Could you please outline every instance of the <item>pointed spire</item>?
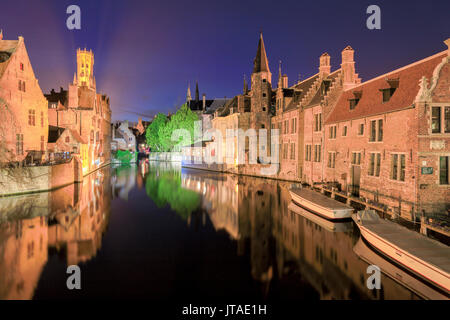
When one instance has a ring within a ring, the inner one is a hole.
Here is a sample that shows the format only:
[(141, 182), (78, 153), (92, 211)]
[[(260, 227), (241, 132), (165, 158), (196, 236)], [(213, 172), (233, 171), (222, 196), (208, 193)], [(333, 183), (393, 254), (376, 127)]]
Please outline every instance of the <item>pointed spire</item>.
[(248, 85), (246, 80), (246, 76), (244, 73), (244, 82), (243, 93), (244, 95), (248, 94)]
[(195, 97), (195, 101), (198, 102), (199, 100), (199, 94), (198, 81), (196, 81), (196, 88)]
[(256, 56), (254, 62), (254, 66), (253, 73), (264, 72), (270, 72), (268, 64), (268, 61), (264, 44), (262, 32), (261, 32)]
[(190, 87), (190, 83), (188, 82), (187, 95), (186, 99), (188, 103), (189, 102), (192, 100)]
[(74, 73), (73, 84), (76, 85), (77, 83), (76, 73)]
[(280, 59), (279, 64), (279, 69), (278, 82), (278, 86), (279, 88), (282, 87), (282, 63)]

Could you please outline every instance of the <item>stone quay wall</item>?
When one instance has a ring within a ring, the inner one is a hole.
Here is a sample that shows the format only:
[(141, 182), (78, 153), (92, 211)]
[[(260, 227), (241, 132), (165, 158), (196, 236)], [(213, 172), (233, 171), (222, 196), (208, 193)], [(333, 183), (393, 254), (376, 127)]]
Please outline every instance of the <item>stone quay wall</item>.
[(83, 176), (81, 163), (79, 159), (73, 158), (70, 162), (49, 166), (43, 166), (25, 167), (9, 169), (0, 169), (0, 196), (6, 196), (20, 194), (40, 192), (53, 190), (73, 183), (82, 181)]

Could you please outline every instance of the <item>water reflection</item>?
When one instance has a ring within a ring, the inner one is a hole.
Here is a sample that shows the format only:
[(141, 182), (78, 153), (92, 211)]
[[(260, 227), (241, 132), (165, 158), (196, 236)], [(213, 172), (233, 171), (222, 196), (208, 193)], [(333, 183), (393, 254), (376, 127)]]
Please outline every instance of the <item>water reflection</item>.
[(47, 263), (49, 252), (54, 252), (65, 258), (67, 265), (79, 264), (93, 258), (101, 247), (101, 240), (109, 218), (111, 194), (109, 171), (103, 170), (89, 176), (80, 184), (76, 184), (48, 193), (43, 193), (0, 199), (0, 299), (32, 299), (43, 268)]
[[(153, 226), (154, 230), (160, 229), (173, 243), (153, 242), (149, 249), (138, 230), (121, 230), (122, 220), (117, 223), (120, 228), (106, 231), (111, 217), (122, 215), (126, 202), (147, 215), (166, 215), (172, 212), (188, 229), (188, 237), (194, 238), (210, 225), (214, 229), (212, 236), (202, 236), (202, 245), (216, 237), (227, 234), (228, 244), (213, 252), (218, 255), (240, 257), (249, 264), (238, 264), (227, 260), (228, 265), (214, 265), (215, 272), (237, 280), (238, 291), (253, 292), (254, 286), (263, 300), (284, 299), (415, 299), (420, 298), (388, 272), (382, 275), (382, 289), (373, 291), (366, 289), (366, 270), (372, 256), (361, 259), (359, 236), (351, 223), (331, 223), (290, 204), (289, 184), (272, 180), (219, 174), (212, 172), (182, 169), (177, 164), (141, 162), (137, 167), (106, 168), (86, 178), (83, 183), (48, 193), (0, 199), (0, 299), (32, 299), (44, 267), (52, 264), (50, 257), (56, 255), (63, 258), (66, 265), (94, 262), (100, 269), (128, 271), (124, 266), (129, 266), (138, 273), (137, 265), (157, 267), (161, 263), (161, 274), (141, 273), (139, 279), (129, 278), (118, 291), (125, 292), (142, 291), (146, 298), (152, 293), (162, 298), (171, 296), (167, 288), (151, 286), (145, 292), (137, 286), (154, 280), (145, 277), (178, 279), (179, 274), (170, 275), (168, 270), (191, 268), (192, 259), (199, 265), (206, 263), (203, 256), (185, 257), (181, 261), (175, 260), (176, 268), (168, 269), (163, 263), (173, 250), (179, 254), (176, 241), (180, 228), (165, 221)], [(114, 252), (102, 249), (102, 240), (107, 233), (110, 244), (121, 252), (120, 261), (129, 261), (121, 266), (114, 264)], [(144, 228), (144, 233), (149, 232), (141, 217), (126, 211), (125, 219), (131, 220), (130, 225)], [(185, 279), (181, 280), (200, 288), (211, 282), (211, 278), (187, 279), (194, 276), (183, 273)], [(98, 278), (98, 286), (97, 291), (107, 295), (108, 287)], [(127, 248), (127, 242), (120, 239), (124, 234), (140, 247)], [(186, 243), (181, 254), (197, 252)], [(225, 292), (225, 282), (213, 288), (217, 292)], [(107, 260), (94, 259), (102, 250)], [(384, 262), (382, 269), (388, 268), (390, 262)], [(113, 271), (105, 277), (116, 277)], [(154, 256), (166, 250), (167, 254)], [(244, 279), (245, 274), (253, 283)], [(172, 285), (173, 290), (182, 290)], [(419, 296), (430, 297), (429, 293)]]

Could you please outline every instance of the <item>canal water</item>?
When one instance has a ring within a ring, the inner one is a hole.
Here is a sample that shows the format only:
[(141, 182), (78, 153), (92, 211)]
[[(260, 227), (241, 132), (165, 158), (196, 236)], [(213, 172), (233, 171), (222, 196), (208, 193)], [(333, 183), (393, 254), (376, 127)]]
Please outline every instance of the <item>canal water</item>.
[[(329, 299), (419, 299), (424, 296), (418, 287), (405, 280), (407, 276), (386, 261), (380, 262), (360, 239), (358, 231), (353, 222), (333, 223), (321, 219), (291, 204), (288, 190), (289, 184), (272, 180), (221, 174), (182, 168), (178, 165), (169, 163), (142, 162), (136, 166), (104, 168), (85, 178), (83, 182), (51, 192), (0, 199), (0, 299), (133, 298), (210, 303), (259, 302)], [(382, 264), (381, 290), (368, 290), (366, 283), (371, 259)], [(79, 265), (81, 272), (81, 290), (67, 290), (68, 265)]]

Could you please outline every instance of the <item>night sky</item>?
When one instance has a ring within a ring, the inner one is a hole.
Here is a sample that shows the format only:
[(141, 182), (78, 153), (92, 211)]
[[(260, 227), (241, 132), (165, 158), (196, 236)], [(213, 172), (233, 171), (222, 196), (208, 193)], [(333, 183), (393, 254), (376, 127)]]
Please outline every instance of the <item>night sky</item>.
[[(70, 1), (60, 0), (3, 0), (0, 9), (0, 27), (4, 33), (4, 39), (16, 39), (20, 35), (24, 36), (32, 64), (44, 94), (52, 88), (67, 87), (72, 80), (76, 62), (75, 56), (77, 47), (92, 49), (96, 55), (94, 69), (98, 91), (108, 94), (111, 99), (114, 120), (137, 120), (137, 114), (152, 115), (159, 111), (173, 111), (184, 102), (188, 81), (194, 94), (195, 80), (199, 82), (200, 95), (206, 93), (207, 98), (231, 96), (241, 93), (244, 74), (250, 75), (260, 33), (262, 29), (274, 84), (278, 74), (278, 61), (282, 60), (284, 73), (288, 75), (290, 85), (300, 77), (305, 78), (317, 72), (319, 56), (326, 51), (331, 55), (332, 71), (341, 63), (340, 53), (349, 44), (355, 51), (356, 69), (363, 81), (446, 49), (443, 41), (450, 37), (450, 1), (346, 1), (281, 1), (223, 1), (207, 0), (203, 1), (103, 0)], [(81, 29), (72, 31), (66, 28), (66, 7), (72, 4), (80, 5), (82, 14)], [(366, 25), (366, 7), (375, 3), (381, 7), (381, 30), (367, 30)]]

